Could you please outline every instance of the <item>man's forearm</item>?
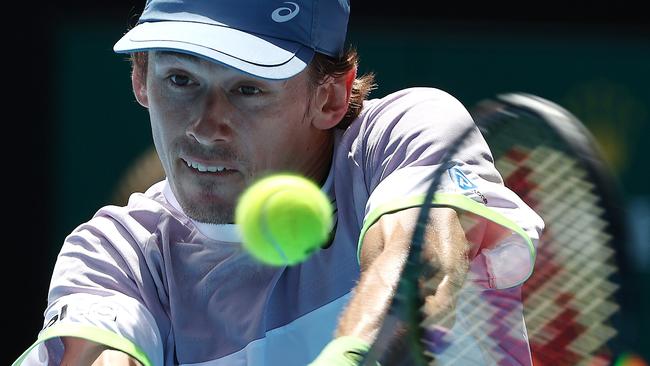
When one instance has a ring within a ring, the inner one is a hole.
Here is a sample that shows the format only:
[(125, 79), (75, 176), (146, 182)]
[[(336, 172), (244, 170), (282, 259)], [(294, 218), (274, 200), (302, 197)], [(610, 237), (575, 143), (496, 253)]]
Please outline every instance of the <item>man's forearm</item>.
[(363, 273), (360, 280), (355, 289), (349, 304), (343, 313), (337, 328), (336, 336), (352, 336), (360, 339), (370, 344), (374, 341), (390, 304), (399, 279), (405, 256), (384, 252), (377, 257)]
[[(416, 207), (384, 215), (368, 229), (363, 240), (360, 257), (361, 275), (348, 306), (343, 310), (334, 338), (310, 366), (359, 365), (360, 359), (350, 355), (362, 355), (374, 343), (391, 303), (410, 249), (412, 235), (420, 209)], [(467, 270), (468, 244), (455, 211), (449, 208), (431, 208), (423, 246), (422, 259), (438, 271), (433, 272), (423, 268), (421, 281), (429, 280), (433, 287), (425, 286), (420, 289), (424, 302), (424, 315), (436, 319), (447, 314), (453, 314), (455, 296)], [(399, 334), (405, 329), (394, 329), (392, 342), (400, 338)], [(398, 352), (399, 344), (393, 344), (392, 350)]]
[[(384, 216), (367, 231), (362, 249), (361, 278), (354, 291), (351, 301), (343, 313), (338, 326), (336, 336), (354, 336), (369, 343), (373, 342), (390, 305), (411, 245), (410, 242), (420, 208), (413, 208)], [(448, 208), (432, 208), (424, 242), (423, 259), (430, 264), (438, 267), (439, 271), (434, 278), (423, 268), (421, 279), (435, 285), (421, 289), (423, 297), (425, 315), (437, 319), (452, 314), (456, 294), (463, 282), (468, 268), (468, 243), (455, 211)]]

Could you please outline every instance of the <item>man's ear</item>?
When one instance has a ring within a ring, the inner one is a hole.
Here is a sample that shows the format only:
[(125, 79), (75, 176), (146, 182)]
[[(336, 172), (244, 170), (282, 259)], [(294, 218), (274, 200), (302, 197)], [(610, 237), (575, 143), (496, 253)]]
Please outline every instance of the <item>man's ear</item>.
[(314, 127), (324, 130), (329, 129), (337, 125), (343, 118), (347, 112), (351, 94), (352, 85), (356, 75), (356, 68), (342, 76), (337, 78), (329, 78), (322, 84), (318, 86), (315, 95), (315, 113), (313, 121)]
[(132, 86), (135, 97), (139, 104), (148, 109), (148, 98), (146, 86), (146, 72), (138, 62), (134, 62), (133, 66), (133, 70), (131, 76), (132, 82)]

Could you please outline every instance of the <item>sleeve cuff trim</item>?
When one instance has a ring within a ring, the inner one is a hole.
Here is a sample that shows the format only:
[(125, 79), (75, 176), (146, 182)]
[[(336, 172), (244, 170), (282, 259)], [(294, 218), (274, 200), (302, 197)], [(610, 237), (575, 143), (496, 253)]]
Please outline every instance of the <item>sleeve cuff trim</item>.
[(82, 338), (102, 344), (114, 349), (127, 353), (138, 360), (143, 366), (152, 366), (152, 363), (143, 350), (132, 342), (125, 338), (107, 330), (91, 326), (72, 323), (59, 323), (40, 332), (37, 340), (14, 362), (12, 366), (19, 366), (22, 362), (33, 349), (41, 343), (53, 338), (66, 336)]

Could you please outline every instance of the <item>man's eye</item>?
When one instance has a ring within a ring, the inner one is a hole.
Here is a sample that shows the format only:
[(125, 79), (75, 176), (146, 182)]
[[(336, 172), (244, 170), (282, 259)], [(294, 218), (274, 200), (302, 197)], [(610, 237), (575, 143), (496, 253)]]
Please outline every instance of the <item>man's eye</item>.
[(236, 90), (240, 93), (244, 95), (254, 95), (260, 93), (261, 91), (260, 89), (254, 86), (241, 86)]
[(169, 77), (169, 80), (176, 86), (187, 86), (191, 84), (191, 80), (188, 76), (184, 75), (174, 74)]

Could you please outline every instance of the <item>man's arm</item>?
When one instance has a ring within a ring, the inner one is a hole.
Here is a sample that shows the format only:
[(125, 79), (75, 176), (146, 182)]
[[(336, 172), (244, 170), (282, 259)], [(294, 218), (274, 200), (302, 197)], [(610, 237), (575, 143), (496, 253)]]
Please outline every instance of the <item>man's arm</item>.
[[(363, 241), (361, 252), (361, 276), (348, 307), (344, 310), (338, 326), (335, 339), (358, 340), (363, 344), (369, 345), (375, 340), (394, 293), (411, 244), (411, 239), (420, 209), (416, 207), (384, 215), (368, 229)], [(425, 260), (439, 268), (441, 278), (437, 289), (428, 289), (425, 299), (425, 313), (429, 319), (439, 319), (453, 311), (457, 292), (462, 285), (469, 267), (469, 254), (470, 248), (456, 211), (450, 208), (431, 208), (429, 221), (425, 234), (423, 253)], [(322, 359), (327, 355), (321, 354), (315, 365)], [(330, 363), (334, 359), (326, 357)], [(324, 353), (331, 352), (326, 349)]]
[(98, 343), (81, 338), (71, 337), (61, 337), (65, 348), (61, 366), (107, 366), (111, 365), (120, 366), (142, 366), (139, 362), (127, 354), (117, 350), (110, 349), (106, 346)]
[[(401, 271), (407, 257), (420, 208), (418, 207), (383, 215), (375, 224), (370, 227), (364, 238), (361, 254), (361, 277), (349, 306), (344, 312), (337, 330), (337, 336), (355, 336), (369, 343), (374, 341), (397, 285)], [(440, 268), (441, 279), (437, 289), (430, 289), (425, 298), (425, 311), (428, 316), (442, 316), (452, 310), (455, 302), (455, 295), (463, 282), (469, 266), (468, 256), (469, 246), (455, 210), (448, 208), (431, 208), (422, 254), (426, 261)]]

